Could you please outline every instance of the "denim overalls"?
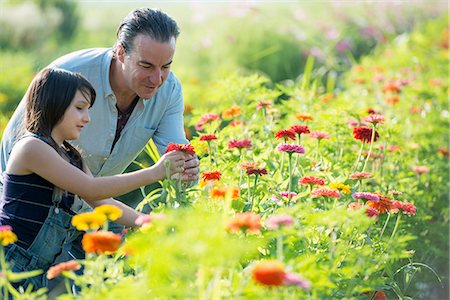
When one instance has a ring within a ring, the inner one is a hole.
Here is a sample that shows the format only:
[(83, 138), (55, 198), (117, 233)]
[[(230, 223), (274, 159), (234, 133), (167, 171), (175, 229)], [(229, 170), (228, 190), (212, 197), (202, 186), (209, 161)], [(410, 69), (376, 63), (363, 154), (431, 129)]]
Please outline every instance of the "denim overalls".
[(13, 287), (23, 286), (25, 290), (30, 283), (35, 290), (39, 288), (46, 287), (48, 282), (46, 275), (46, 271), (53, 265), (57, 256), (61, 254), (64, 243), (74, 235), (77, 230), (71, 224), (72, 215), (59, 208), (61, 196), (57, 196), (54, 188), (53, 195), (53, 206), (50, 207), (49, 213), (37, 236), (27, 250), (15, 244), (6, 247), (6, 260), (9, 261), (11, 270), (16, 273), (19, 272), (29, 271), (41, 269), (44, 273), (17, 283), (13, 283)]

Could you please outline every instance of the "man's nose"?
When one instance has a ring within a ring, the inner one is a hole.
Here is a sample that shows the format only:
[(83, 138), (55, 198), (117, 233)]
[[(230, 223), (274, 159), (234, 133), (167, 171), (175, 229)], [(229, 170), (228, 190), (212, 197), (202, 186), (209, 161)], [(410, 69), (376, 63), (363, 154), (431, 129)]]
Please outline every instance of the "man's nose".
[(162, 72), (159, 68), (155, 68), (152, 73), (151, 72), (150, 79), (151, 83), (157, 86), (159, 86), (162, 82)]

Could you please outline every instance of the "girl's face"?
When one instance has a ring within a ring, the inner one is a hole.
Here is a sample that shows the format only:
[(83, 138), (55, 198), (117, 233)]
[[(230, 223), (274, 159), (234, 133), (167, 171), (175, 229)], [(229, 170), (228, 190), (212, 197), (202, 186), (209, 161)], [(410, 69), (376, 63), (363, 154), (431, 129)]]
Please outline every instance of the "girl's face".
[(57, 144), (61, 145), (64, 140), (75, 140), (80, 137), (81, 131), (86, 124), (90, 121), (89, 112), (90, 103), (88, 99), (78, 90), (69, 106), (66, 110), (62, 118), (58, 123), (52, 130), (52, 136)]

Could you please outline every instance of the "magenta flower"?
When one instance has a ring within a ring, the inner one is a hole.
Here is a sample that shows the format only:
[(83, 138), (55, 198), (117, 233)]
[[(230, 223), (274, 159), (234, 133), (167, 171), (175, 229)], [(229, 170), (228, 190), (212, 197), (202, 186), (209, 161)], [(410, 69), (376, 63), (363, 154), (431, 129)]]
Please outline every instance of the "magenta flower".
[(303, 146), (294, 144), (288, 144), (280, 143), (276, 148), (277, 151), (284, 152), (292, 153), (303, 154), (305, 153), (305, 150)]
[(294, 273), (286, 272), (283, 281), (284, 286), (285, 285), (294, 285), (303, 289), (309, 289), (311, 286), (311, 282), (305, 279)]
[(352, 195), (353, 199), (358, 200), (358, 199), (362, 199), (374, 202), (376, 202), (380, 200), (379, 196), (373, 193), (365, 192), (357, 192)]
[(276, 215), (269, 217), (266, 221), (266, 225), (268, 229), (276, 230), (282, 227), (289, 227), (293, 225), (294, 223), (294, 219), (289, 215)]

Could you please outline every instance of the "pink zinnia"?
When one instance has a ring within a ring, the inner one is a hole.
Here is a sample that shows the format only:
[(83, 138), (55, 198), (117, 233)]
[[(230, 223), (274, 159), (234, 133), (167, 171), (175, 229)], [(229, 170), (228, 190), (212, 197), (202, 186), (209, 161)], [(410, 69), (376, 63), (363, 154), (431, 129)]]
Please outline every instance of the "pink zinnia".
[(411, 203), (403, 202), (395, 200), (392, 200), (392, 207), (390, 211), (396, 213), (401, 209), (403, 213), (408, 215), (410, 216), (415, 215), (417, 210), (415, 206)]
[(384, 116), (377, 114), (370, 114), (370, 115), (365, 117), (363, 120), (364, 121), (368, 123), (375, 124), (383, 124), (385, 119)]
[(366, 214), (368, 217), (378, 219), (379, 214), (380, 212), (376, 209), (370, 206), (367, 206), (366, 209)]
[(325, 188), (315, 188), (317, 189), (313, 189), (311, 193), (313, 199), (314, 198), (322, 197), (333, 198), (340, 198), (340, 194), (338, 190), (336, 190)]
[(380, 200), (378, 195), (374, 194), (375, 193), (363, 192), (357, 192), (352, 195), (353, 199), (358, 200), (358, 199), (362, 199), (374, 202), (376, 202)]
[(252, 144), (250, 140), (249, 139), (239, 140), (234, 139), (230, 141), (229, 141), (228, 145), (228, 149), (239, 148), (237, 149), (247, 148), (251, 148), (252, 146)]
[(135, 224), (139, 226), (143, 226), (148, 224), (157, 219), (163, 219), (167, 217), (165, 214), (161, 213), (153, 213), (151, 214), (145, 214), (140, 216), (135, 220)]
[(290, 140), (295, 140), (296, 138), (296, 133), (290, 130), (280, 130), (275, 134), (275, 138), (277, 139), (281, 139), (284, 138), (285, 140), (292, 139)]
[(329, 133), (325, 132), (323, 132), (315, 130), (310, 133), (310, 137), (313, 138), (320, 140), (323, 139), (329, 139)]
[[(281, 197), (289, 199), (289, 195), (291, 199), (295, 198), (297, 195), (298, 194), (294, 192), (290, 192), (290, 195), (289, 192), (280, 192), (280, 195)], [(280, 205), (282, 205), (281, 199), (276, 195), (272, 195), (271, 200), (278, 203)]]
[(286, 285), (293, 285), (299, 287), (303, 289), (309, 289), (311, 286), (311, 282), (305, 279), (294, 273), (288, 272), (286, 272), (283, 280), (283, 284)]
[(412, 168), (415, 173), (420, 175), (421, 174), (428, 173), (429, 171), (428, 167), (424, 166), (413, 166)]
[(205, 141), (216, 140), (217, 138), (217, 136), (213, 134), (206, 134), (208, 135), (204, 135), (200, 136), (199, 140), (201, 141)]
[(0, 232), (5, 231), (13, 231), (12, 227), (9, 225), (1, 225), (0, 228)]
[(303, 176), (298, 182), (299, 184), (304, 185), (312, 185), (310, 186), (316, 185), (323, 186), (325, 183), (324, 179), (318, 177), (312, 176)]
[(300, 154), (304, 154), (305, 152), (305, 150), (303, 146), (294, 144), (288, 144), (280, 143), (276, 148), (277, 151), (284, 152), (295, 153)]
[(296, 134), (300, 136), (302, 134), (309, 134), (310, 132), (308, 126), (294, 125), (290, 127), (290, 131), (291, 130), (296, 133)]
[(219, 119), (219, 115), (215, 113), (207, 113), (201, 117), (195, 126), (195, 128), (198, 132), (199, 131), (203, 130), (203, 125), (207, 124)]
[(351, 174), (350, 174), (349, 178), (354, 180), (358, 180), (365, 179), (372, 177), (372, 174), (367, 172), (356, 172)]
[(289, 215), (275, 215), (270, 217), (266, 220), (266, 224), (267, 228), (274, 230), (283, 227), (289, 227), (293, 225), (294, 223), (294, 219)]

